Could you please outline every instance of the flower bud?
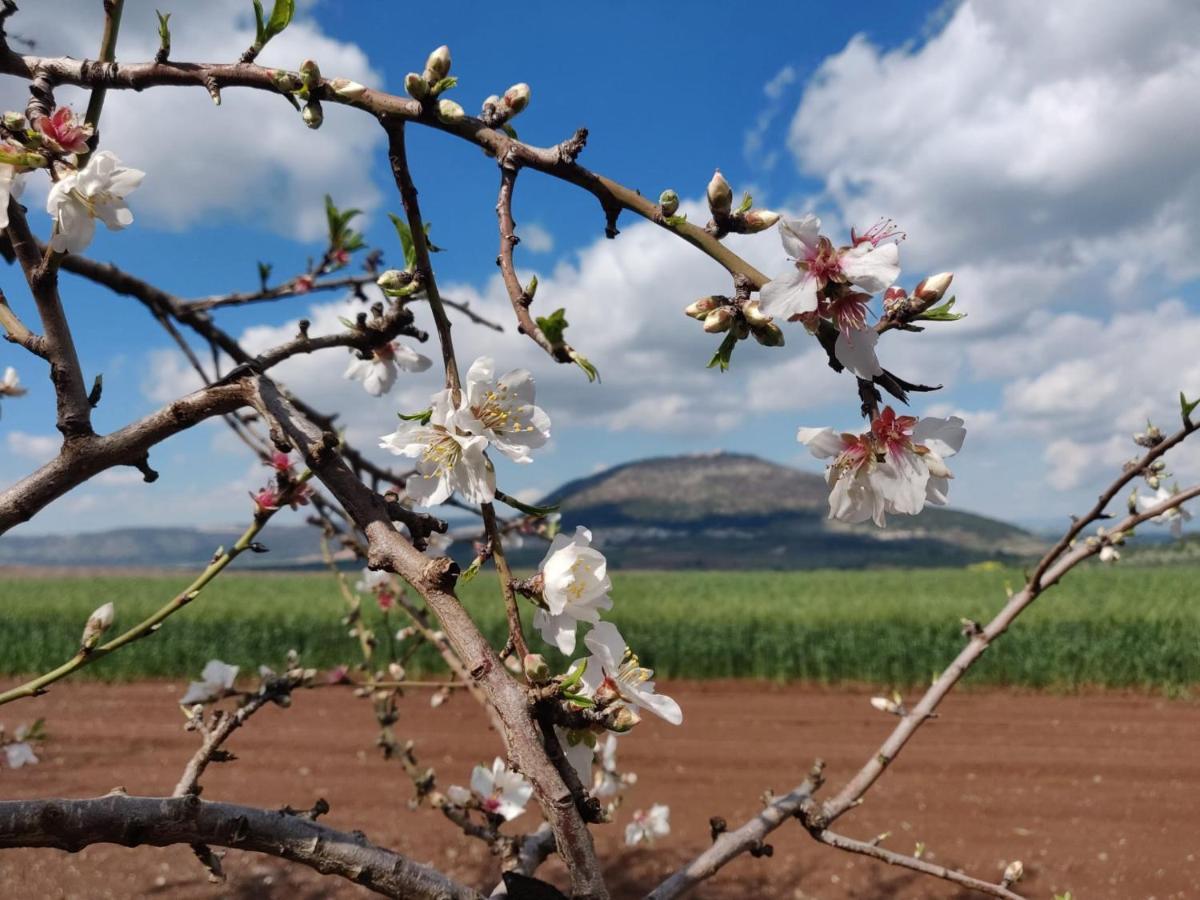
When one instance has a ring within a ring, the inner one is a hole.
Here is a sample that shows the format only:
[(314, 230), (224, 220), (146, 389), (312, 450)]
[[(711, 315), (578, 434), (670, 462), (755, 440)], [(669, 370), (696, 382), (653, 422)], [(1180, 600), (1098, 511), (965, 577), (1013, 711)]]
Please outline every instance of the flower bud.
[(331, 88), (337, 95), (346, 99), (353, 100), (361, 98), (365, 92), (366, 88), (362, 84), (343, 78), (335, 78), (329, 84)]
[(621, 706), (610, 719), (608, 725), (609, 730), (618, 733), (627, 733), (641, 721), (641, 718), (632, 710), (625, 706)]
[(1110, 545), (1106, 545), (1099, 551), (1099, 558), (1101, 562), (1114, 562), (1120, 560), (1120, 553), (1116, 548)]
[(453, 101), (446, 99), (440, 99), (438, 102), (438, 117), (441, 122), (448, 124), (452, 124), (460, 121), (465, 118), (465, 113), (461, 105)]
[(494, 111), (498, 109), (501, 105), (501, 98), (497, 95), (488, 95), (483, 102), (481, 107), (482, 111), (486, 113), (489, 107)]
[(448, 46), (442, 45), (433, 51), (427, 59), (424, 74), (426, 81), (431, 84), (435, 83), (448, 75), (451, 67), (451, 54)]
[(404, 668), (400, 663), (393, 661), (388, 664), (388, 673), (391, 680), (399, 682), (405, 679), (406, 672)]
[(779, 326), (772, 322), (769, 322), (763, 325), (754, 325), (750, 326), (752, 334), (759, 343), (768, 347), (776, 347), (785, 345), (785, 339), (783, 331)]
[(919, 282), (913, 292), (914, 296), (927, 303), (934, 303), (941, 300), (953, 280), (953, 273), (940, 273), (928, 277)]
[(318, 64), (314, 60), (306, 59), (301, 65), (299, 69), (299, 73), (302, 84), (311, 91), (316, 89), (321, 79), (321, 75)]
[(728, 298), (718, 295), (713, 295), (701, 298), (691, 304), (684, 310), (686, 315), (699, 320), (703, 320), (707, 317), (709, 313), (722, 306), (728, 305)]
[(519, 83), (510, 87), (503, 95), (503, 101), (514, 116), (524, 110), (528, 105), (531, 94), (531, 90), (529, 85), (525, 83)]
[(728, 330), (733, 323), (735, 316), (732, 310), (727, 307), (720, 307), (707, 314), (704, 320), (703, 328), (706, 333), (720, 333)]
[(594, 693), (593, 699), (600, 705), (604, 705), (615, 702), (621, 699), (619, 687), (613, 679), (606, 676)]
[(280, 70), (271, 70), (270, 79), (278, 91), (285, 93), (292, 93), (299, 90), (303, 87), (303, 82), (289, 72)]
[(411, 274), (407, 272), (395, 269), (389, 269), (380, 274), (376, 281), (377, 286), (386, 292), (400, 290), (406, 286), (411, 282), (412, 278)]
[(113, 625), (115, 610), (113, 602), (108, 602), (96, 609), (88, 618), (81, 639), (81, 648), (87, 651), (92, 650), (98, 643), (103, 634)]
[(707, 198), (710, 209), (714, 216), (727, 216), (731, 213), (733, 195), (731, 187), (718, 168), (707, 186)]
[(748, 323), (752, 326), (758, 326), (765, 325), (772, 322), (772, 318), (762, 313), (759, 301), (749, 301), (742, 306), (742, 312)]
[(780, 218), (780, 214), (769, 210), (757, 209), (744, 214), (742, 220), (745, 233), (757, 233), (768, 229), (776, 224)]
[(900, 710), (899, 704), (890, 698), (879, 696), (869, 699), (872, 707), (881, 712), (893, 714), (899, 714)]
[(899, 308), (908, 298), (907, 292), (902, 287), (896, 286), (892, 286), (885, 291), (883, 299), (883, 304), (885, 312), (891, 313)]
[(677, 212), (679, 205), (679, 196), (674, 190), (668, 189), (660, 193), (659, 203), (663, 216), (673, 216)]
[(421, 101), (425, 99), (428, 94), (429, 88), (429, 84), (421, 74), (410, 72), (405, 76), (404, 85), (407, 93), (416, 100)]
[(528, 681), (533, 684), (541, 684), (547, 682), (550, 677), (550, 668), (545, 658), (541, 654), (531, 653), (524, 657), (523, 663), (524, 673)]
[(1024, 874), (1023, 863), (1019, 860), (1014, 860), (1005, 868), (1003, 876), (1003, 884), (1010, 885), (1020, 881)]
[(4, 113), (2, 121), (5, 129), (14, 133), (19, 133), (28, 130), (28, 125), (25, 116), (19, 112), (10, 111)]
[(302, 118), (307, 127), (314, 130), (320, 128), (323, 122), (323, 110), (319, 102), (315, 100), (311, 100), (302, 108)]

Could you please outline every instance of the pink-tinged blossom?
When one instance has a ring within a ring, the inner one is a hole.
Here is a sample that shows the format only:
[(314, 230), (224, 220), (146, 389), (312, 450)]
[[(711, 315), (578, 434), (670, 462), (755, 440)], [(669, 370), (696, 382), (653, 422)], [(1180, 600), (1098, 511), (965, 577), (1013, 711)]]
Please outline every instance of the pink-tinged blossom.
[(612, 601), (608, 595), (612, 588), (605, 557), (591, 546), (592, 533), (580, 525), (572, 538), (560, 533), (555, 536), (539, 568), (544, 583), (542, 596), (547, 608), (535, 611), (533, 622), (544, 640), (554, 645), (565, 655), (574, 652), (576, 644), (576, 630), (579, 622), (598, 623), (600, 611), (611, 609)]
[(835, 358), (849, 371), (858, 378), (868, 381), (883, 373), (883, 369), (878, 360), (875, 349), (880, 337), (872, 327), (841, 329), (835, 341), (834, 350)]
[(965, 438), (964, 422), (958, 417), (917, 419), (898, 415), (888, 406), (873, 422), (870, 430), (862, 434), (839, 434), (828, 428), (800, 428), (797, 437), (818, 458), (833, 460), (826, 473), (830, 487), (830, 518), (854, 523), (872, 520), (879, 526), (885, 525), (886, 513), (916, 515), (928, 504), (944, 505), (952, 475), (944, 461), (960, 449)]
[(310, 292), (313, 288), (315, 284), (315, 278), (310, 274), (302, 274), (294, 279), (292, 283), (292, 293), (297, 294), (304, 294)]
[(250, 495), (255, 505), (258, 512), (266, 512), (278, 510), (280, 506), (280, 495), (276, 488), (268, 486), (260, 489), (256, 492), (251, 492)]
[(336, 266), (341, 267), (347, 265), (350, 260), (350, 254), (345, 248), (338, 248), (331, 253), (331, 260)]
[(898, 247), (881, 234), (875, 239), (864, 237), (852, 246), (836, 248), (828, 238), (820, 234), (820, 219), (810, 213), (800, 219), (783, 219), (779, 226), (783, 246), (793, 264), (759, 291), (760, 309), (764, 314), (777, 318), (801, 317), (818, 311), (820, 294), (830, 283), (852, 285), (871, 295), (885, 289), (899, 276)]
[(264, 464), (274, 469), (278, 472), (290, 472), (292, 465), (292, 461), (289, 453), (276, 450), (271, 453)]
[(348, 665), (340, 664), (329, 670), (326, 677), (326, 683), (333, 685), (351, 683)]
[(40, 134), (45, 145), (50, 149), (63, 153), (85, 153), (89, 150), (87, 142), (93, 134), (93, 126), (78, 118), (69, 107), (59, 107), (50, 116), (43, 116), (37, 120), (35, 127)]
[(654, 804), (648, 812), (636, 811), (632, 814), (632, 820), (625, 828), (625, 843), (629, 846), (635, 846), (641, 843), (653, 844), (656, 839), (667, 836), (670, 832), (669, 817), (669, 807), (662, 804)]
[(378, 397), (388, 392), (395, 384), (399, 371), (412, 372), (422, 372), (428, 369), (432, 363), (430, 359), (410, 348), (397, 342), (390, 342), (374, 350), (368, 359), (354, 358), (344, 373), (345, 378), (362, 381), (365, 390), (371, 395)]
[(652, 670), (641, 667), (638, 657), (631, 650), (614, 624), (601, 621), (584, 638), (585, 645), (592, 651), (581, 679), (590, 696), (595, 696), (599, 692), (613, 696), (635, 709), (647, 709), (672, 724), (682, 724), (683, 714), (677, 702), (670, 698), (656, 693)]
[(80, 252), (90, 244), (94, 236), (96, 218), (101, 219), (110, 230), (120, 230), (133, 223), (133, 216), (125, 202), (125, 197), (140, 185), (145, 173), (139, 170), (122, 166), (119, 159), (111, 151), (101, 151), (93, 155), (83, 169), (62, 175), (52, 186), (48, 195), (46, 209), (55, 221), (55, 231), (50, 240), (51, 248), (57, 252)]
[(532, 784), (519, 773), (509, 769), (502, 758), (496, 757), (490, 769), (479, 764), (473, 770), (470, 782), (470, 795), (460, 787), (452, 786), (447, 793), (454, 802), (464, 805), (473, 798), (483, 810), (509, 821), (521, 815), (533, 793)]

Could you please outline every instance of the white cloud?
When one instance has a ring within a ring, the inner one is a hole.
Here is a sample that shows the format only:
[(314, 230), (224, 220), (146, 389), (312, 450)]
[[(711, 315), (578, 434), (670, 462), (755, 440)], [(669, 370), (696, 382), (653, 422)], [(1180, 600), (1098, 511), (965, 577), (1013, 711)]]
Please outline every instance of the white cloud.
[(521, 226), (517, 229), (521, 239), (521, 247), (535, 253), (550, 253), (554, 248), (555, 244), (553, 235), (547, 229), (536, 223)]
[(43, 435), (33, 434), (21, 431), (14, 431), (7, 434), (6, 441), (9, 452), (17, 456), (40, 462), (48, 461), (57, 455), (62, 444), (62, 438), (56, 435)]
[[(382, 143), (382, 131), (371, 117), (342, 108), (327, 108), (324, 127), (311, 132), (282, 97), (236, 88), (224, 90), (221, 107), (214, 106), (205, 89), (160, 87), (141, 92), (109, 91), (102, 121), (102, 146), (115, 151), (127, 164), (147, 171), (147, 178), (130, 200), (135, 217), (163, 228), (182, 229), (229, 216), (303, 239), (319, 238), (325, 229), (321, 195), (331, 193), (340, 206), (370, 210), (379, 204), (381, 194), (371, 179), (370, 166), (360, 164)], [(125, 6), (118, 48), (118, 60), (151, 60), (157, 47), (155, 8), (172, 13), (172, 59), (195, 61), (234, 61), (253, 39), (251, 5), (243, 0), (208, 0), (204, 3), (131, 0)], [(356, 45), (332, 38), (302, 9), (291, 26), (265, 49), (259, 62), (295, 69), (306, 56), (317, 60), (326, 76), (340, 76), (378, 86), (382, 77)], [(20, 13), (8, 21), (12, 31), (37, 41), (37, 53), (94, 57), (101, 30), (101, 4), (77, 3), (66, 16), (60, 4), (23, 4)], [(0, 104), (6, 109), (24, 109), (28, 89), (15, 78), (0, 79)], [(75, 88), (60, 88), (57, 98), (82, 112), (87, 94)], [(31, 201), (45, 191), (44, 179), (38, 179)]]
[(753, 126), (745, 133), (743, 141), (743, 155), (752, 166), (769, 172), (777, 163), (780, 155), (778, 150), (765, 151), (766, 134), (783, 109), (782, 98), (787, 88), (797, 80), (797, 70), (789, 64), (783, 67), (763, 85), (763, 92), (769, 102), (766, 108), (760, 111)]

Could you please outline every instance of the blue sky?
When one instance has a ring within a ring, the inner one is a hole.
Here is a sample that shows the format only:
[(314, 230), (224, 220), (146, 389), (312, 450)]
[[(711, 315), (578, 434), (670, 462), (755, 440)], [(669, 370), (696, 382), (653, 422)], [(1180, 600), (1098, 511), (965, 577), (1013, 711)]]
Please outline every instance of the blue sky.
[[(265, 63), (291, 67), (312, 55), (325, 72), (395, 91), (441, 42), (453, 48), (457, 100), (470, 110), (518, 80), (532, 84), (533, 103), (515, 122), (524, 140), (550, 145), (584, 124), (592, 134), (581, 162), (651, 196), (674, 187), (700, 220), (698, 201), (714, 166), (770, 209), (821, 214), (831, 236), (893, 216), (909, 235), (901, 247), (902, 285), (950, 269), (966, 320), (918, 335), (889, 335), (879, 345), (882, 363), (909, 378), (947, 386), (914, 404), (919, 413), (963, 415), (969, 431), (950, 499), (956, 506), (1029, 523), (1066, 519), (1129, 454), (1128, 434), (1151, 415), (1169, 422), (1179, 389), (1200, 395), (1200, 310), (1194, 237), (1200, 225), (1200, 133), (1177, 131), (1179, 117), (1200, 95), (1200, 15), (1190, 3), (1150, 2), (1135, 9), (1010, 1), (972, 4), (866, 3), (837, 7), (790, 3), (752, 5), (613, 3), (598, 12), (564, 14), (561, 4), (468, 4), (453, 16), (413, 16), (394, 3), (303, 2), (296, 23), (262, 55)], [(739, 450), (819, 471), (794, 440), (797, 425), (856, 426), (854, 383), (832, 375), (799, 328), (781, 350), (741, 344), (726, 376), (703, 368), (716, 343), (679, 311), (699, 295), (729, 291), (726, 277), (711, 261), (653, 227), (622, 216), (620, 238), (605, 242), (600, 211), (590, 196), (532, 172), (520, 177), (515, 205), (521, 276), (539, 275), (538, 310), (566, 307), (574, 343), (600, 367), (604, 384), (589, 386), (575, 369), (554, 366), (514, 329), (495, 275), (495, 165), (469, 145), (412, 128), (411, 161), (435, 240), (448, 251), (437, 258), (443, 289), (506, 322), (499, 338), (463, 322), (455, 330), (466, 363), (478, 352), (533, 371), (554, 426), (553, 442), (531, 467), (498, 462), (501, 488), (530, 498), (574, 477), (646, 455)], [(398, 209), (377, 126), (344, 110), (329, 110), (324, 128), (311, 133), (280, 99), (229, 90), (219, 110), (200, 91), (158, 90), (109, 97), (103, 143), (149, 174), (131, 202), (137, 222), (121, 234), (102, 233), (89, 250), (186, 298), (255, 287), (255, 260), (269, 259), (283, 277), (321, 251), (321, 194), (364, 209), (367, 240), (399, 258), (386, 213)], [(261, 472), (216, 422), (166, 443), (152, 457), (163, 478), (150, 487), (123, 470), (53, 505), (22, 532), (100, 529), (119, 525), (240, 522)], [(97, 428), (113, 429), (193, 386), (186, 368), (158, 326), (137, 304), (69, 278), (63, 288), (87, 374), (106, 376)], [(320, 408), (340, 411), (352, 437), (366, 447), (436, 388), (435, 372), (405, 377), (394, 393), (377, 401), (340, 378), (348, 357), (336, 351), (281, 368), (278, 376)], [(129, 3), (118, 57), (134, 60), (153, 55), (153, 8), (173, 11), (174, 58), (233, 59), (250, 39), (249, 1)], [(55, 452), (52, 394), (41, 363), (0, 345), (0, 366), (15, 365), (31, 392), (2, 404), (0, 483), (16, 480)], [(218, 313), (218, 322), (257, 349), (287, 338), (301, 315), (314, 319), (314, 332), (335, 328), (342, 298), (321, 295)], [(12, 30), (38, 40), (39, 52), (87, 56), (98, 39), (96, 4), (50, 2), (21, 11)], [(786, 260), (774, 231), (730, 243), (770, 274)], [(0, 283), (19, 310), (30, 302), (15, 270), (2, 269)], [(0, 81), (5, 109), (24, 106), (22, 85)], [(36, 227), (48, 231), (36, 184), (27, 194)], [(1175, 462), (1180, 476), (1200, 474), (1195, 451)], [(80, 106), (81, 94), (63, 89), (59, 100)]]

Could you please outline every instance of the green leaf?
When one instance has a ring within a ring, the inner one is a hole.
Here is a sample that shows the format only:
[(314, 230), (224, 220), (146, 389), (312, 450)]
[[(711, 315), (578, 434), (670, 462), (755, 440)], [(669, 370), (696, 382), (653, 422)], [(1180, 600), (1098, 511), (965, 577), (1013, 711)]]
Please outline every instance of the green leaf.
[(414, 270), (416, 265), (416, 255), (411, 230), (405, 221), (396, 215), (389, 213), (389, 217), (392, 221), (402, 246), (407, 269)]
[(457, 77), (453, 76), (448, 76), (441, 79), (433, 85), (430, 91), (431, 95), (435, 97), (442, 93), (451, 89), (457, 85), (458, 81)]
[(423, 425), (427, 425), (431, 419), (432, 409), (430, 408), (414, 413), (408, 414), (398, 413), (398, 418), (405, 421), (416, 421)]
[(589, 383), (600, 381), (600, 376), (597, 368), (585, 357), (573, 350), (569, 353), (572, 359), (584, 372), (588, 379)]
[(469, 583), (474, 579), (481, 569), (482, 560), (477, 556), (468, 567), (459, 575), (458, 583), (464, 585)]
[(737, 343), (738, 338), (735, 330), (731, 329), (727, 334), (707, 366), (709, 368), (718, 367), (721, 372), (725, 372), (729, 369), (733, 350)]
[(563, 695), (567, 701), (578, 708), (592, 708), (596, 705), (595, 701), (581, 694)]
[(915, 317), (915, 320), (942, 321), (955, 321), (966, 317), (966, 314), (959, 314), (951, 312), (956, 300), (955, 296), (951, 296), (945, 303), (940, 306), (932, 308)]
[(671, 216), (665, 218), (664, 221), (668, 226), (677, 227), (687, 223), (687, 213)]
[(156, 14), (158, 21), (158, 33), (161, 46), (168, 48), (170, 47), (171, 38), (169, 26), (170, 13), (164, 14), (156, 9)]
[(555, 512), (559, 509), (558, 505), (539, 506), (527, 504), (512, 497), (501, 491), (497, 490), (495, 494), (496, 499), (530, 516), (543, 517)]
[[(279, 34), (291, 23), (295, 10), (295, 0), (275, 0), (270, 18), (267, 22), (265, 27), (266, 41)], [(256, 0), (257, 13), (261, 18), (261, 6)]]
[(525, 295), (531, 302), (534, 298), (539, 284), (537, 276), (533, 275), (530, 282), (525, 289)]
[(565, 318), (565, 308), (559, 308), (548, 316), (536, 318), (536, 322), (549, 342), (555, 345), (561, 344), (565, 330), (569, 324)]
[(587, 660), (585, 659), (580, 661), (578, 665), (569, 670), (561, 684), (561, 688), (564, 693), (571, 691), (580, 681), (587, 667)]
[(267, 42), (266, 27), (264, 20), (264, 12), (261, 0), (252, 0), (255, 15), (256, 25), (256, 37), (255, 44), (260, 48)]
[(258, 261), (257, 266), (262, 291), (267, 291), (268, 281), (273, 268), (271, 264)]
[(739, 214), (744, 213), (750, 210), (753, 202), (752, 197), (747, 191), (743, 196), (742, 200), (736, 211)]
[(1200, 404), (1200, 397), (1196, 401), (1188, 402), (1182, 390), (1180, 393), (1180, 402), (1182, 417), (1185, 423), (1191, 425), (1190, 415)]

